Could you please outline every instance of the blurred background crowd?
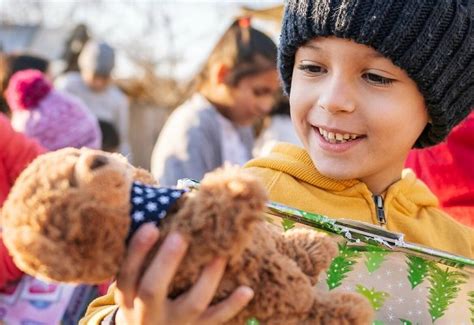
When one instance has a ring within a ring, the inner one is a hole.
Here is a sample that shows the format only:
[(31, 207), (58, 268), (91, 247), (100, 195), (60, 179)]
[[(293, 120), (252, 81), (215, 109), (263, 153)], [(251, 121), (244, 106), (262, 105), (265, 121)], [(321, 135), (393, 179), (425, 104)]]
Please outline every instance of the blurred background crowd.
[[(280, 1), (242, 2), (206, 2), (112, 1), (44, 1), (5, 1), (0, 2), (0, 49), (5, 58), (2, 70), (2, 91), (6, 88), (12, 72), (24, 68), (35, 68), (44, 71), (55, 87), (80, 98), (93, 114), (98, 117), (106, 147), (110, 150), (114, 147), (128, 156), (132, 163), (145, 168), (150, 168), (151, 152), (160, 131), (171, 111), (183, 102), (183, 97), (216, 42), (236, 17), (252, 14), (252, 23), (276, 41), (281, 11)], [(93, 73), (104, 78), (96, 78), (91, 88), (97, 90), (92, 97), (85, 87), (81, 89), (80, 73), (86, 79)], [(89, 40), (98, 44), (98, 49), (93, 49), (83, 56), (82, 67), (79, 56)], [(8, 114), (8, 108), (3, 100), (2, 111)], [(101, 87), (107, 90), (107, 96), (99, 91)], [(91, 52), (95, 50), (100, 51), (97, 55)]]
[[(281, 89), (276, 67), (278, 39), (283, 1), (119, 1), (55, 1), (1, 0), (0, 9), (0, 207), (16, 178), (26, 165), (41, 153), (67, 147), (86, 147), (121, 153), (134, 165), (150, 170), (162, 185), (175, 185), (178, 179), (187, 177), (199, 180), (203, 175), (227, 162), (242, 165), (252, 158), (266, 154), (279, 141), (300, 144), (291, 123), (289, 104)], [(470, 168), (474, 160), (474, 117), (473, 113), (455, 129), (446, 141), (432, 148), (412, 151), (406, 162), (439, 198), (442, 208), (462, 223), (474, 227), (474, 169)], [(0, 287), (22, 275), (14, 265), (0, 239), (0, 259), (6, 267), (0, 270)]]

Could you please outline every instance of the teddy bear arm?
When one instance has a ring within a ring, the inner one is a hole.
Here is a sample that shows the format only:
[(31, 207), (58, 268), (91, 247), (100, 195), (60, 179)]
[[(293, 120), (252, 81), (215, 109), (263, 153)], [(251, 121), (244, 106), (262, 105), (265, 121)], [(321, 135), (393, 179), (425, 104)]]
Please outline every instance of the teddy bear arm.
[(255, 317), (264, 324), (297, 324), (307, 318), (313, 304), (314, 297), (313, 288), (309, 279), (295, 262), (279, 252), (267, 227), (263, 224), (259, 224), (255, 230), (255, 235), (250, 244), (246, 249), (240, 261), (234, 265), (230, 265), (227, 272), (232, 273), (231, 280), (235, 279), (236, 285), (246, 285), (254, 289), (254, 297), (246, 308), (239, 315), (239, 320), (234, 324), (244, 324), (247, 318)]
[(202, 181), (199, 190), (189, 192), (182, 196), (169, 212), (170, 214), (160, 226), (160, 233), (164, 236), (171, 232), (180, 232), (189, 243), (187, 253), (176, 274), (172, 292), (181, 292), (192, 285), (204, 266), (217, 257), (227, 258), (230, 263), (240, 256), (251, 240), (254, 234), (254, 228), (263, 221), (261, 216), (267, 199), (265, 190), (258, 180), (233, 167), (226, 167), (207, 174)]
[(262, 222), (262, 212), (265, 206), (266, 198), (266, 193), (263, 187), (258, 181), (235, 168), (223, 168), (207, 174), (202, 181), (199, 190), (187, 194), (177, 212), (169, 220), (170, 224), (170, 231), (178, 231), (190, 240), (188, 252), (188, 257), (195, 255), (202, 260), (207, 255), (226, 257), (236, 256), (240, 254), (249, 242), (253, 235), (253, 230), (258, 223)]
[(311, 229), (303, 228), (294, 228), (284, 233), (279, 239), (278, 247), (282, 253), (294, 260), (304, 273), (309, 276), (313, 285), (317, 283), (319, 274), (328, 268), (332, 260), (337, 254), (337, 246), (333, 239), (317, 232)]
[(300, 324), (307, 325), (363, 325), (372, 324), (374, 316), (374, 312), (372, 307), (366, 298), (356, 293), (337, 291), (328, 293), (315, 291), (315, 300), (308, 318)]

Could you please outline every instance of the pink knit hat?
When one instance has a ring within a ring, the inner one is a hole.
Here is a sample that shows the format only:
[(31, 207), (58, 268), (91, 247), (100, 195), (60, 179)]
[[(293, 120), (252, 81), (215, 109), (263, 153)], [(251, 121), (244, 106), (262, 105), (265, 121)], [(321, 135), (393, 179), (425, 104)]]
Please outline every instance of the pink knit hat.
[(14, 74), (10, 80), (5, 93), (5, 98), (12, 112), (12, 125), (14, 129), (36, 139), (47, 149), (54, 150), (66, 147), (74, 147), (79, 148), (83, 146), (99, 150), (101, 143), (101, 134), (97, 119), (91, 114), (86, 106), (77, 98), (67, 94), (56, 91), (42, 73), (37, 70), (23, 70)]

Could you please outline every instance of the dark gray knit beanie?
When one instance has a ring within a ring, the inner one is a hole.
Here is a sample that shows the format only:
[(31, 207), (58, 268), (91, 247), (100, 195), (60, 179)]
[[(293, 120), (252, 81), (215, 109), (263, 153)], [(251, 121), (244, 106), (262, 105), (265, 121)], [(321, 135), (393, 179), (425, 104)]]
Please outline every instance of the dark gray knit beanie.
[(468, 0), (290, 0), (285, 6), (279, 50), (279, 68), (285, 92), (289, 94), (296, 50), (309, 40), (319, 36), (334, 36), (353, 40), (358, 43), (370, 46), (390, 59), (396, 65), (402, 68), (417, 84), (424, 97), (432, 123), (428, 125), (416, 142), (415, 147), (424, 147), (440, 143), (455, 125), (459, 123), (471, 112), (474, 105), (474, 40), (473, 19), (470, 13), (473, 1)]

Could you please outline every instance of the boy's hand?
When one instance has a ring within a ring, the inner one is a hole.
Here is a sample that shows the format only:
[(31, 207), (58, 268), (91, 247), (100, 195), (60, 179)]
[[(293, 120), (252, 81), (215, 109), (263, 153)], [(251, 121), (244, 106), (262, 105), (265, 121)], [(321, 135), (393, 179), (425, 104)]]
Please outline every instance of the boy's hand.
[(147, 254), (158, 238), (159, 234), (158, 229), (152, 224), (142, 225), (132, 239), (125, 259), (117, 279), (117, 288), (115, 292), (115, 299), (119, 306), (115, 322), (121, 324), (220, 324), (232, 319), (253, 297), (253, 291), (247, 287), (239, 287), (229, 298), (214, 306), (209, 306), (225, 270), (226, 261), (219, 258), (210, 263), (203, 271), (195, 285), (186, 293), (173, 300), (167, 298), (168, 289), (182, 259), (185, 255), (188, 245), (180, 235), (176, 233), (169, 235), (163, 243), (153, 260), (141, 278), (139, 278), (141, 268)]

